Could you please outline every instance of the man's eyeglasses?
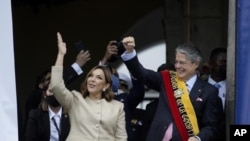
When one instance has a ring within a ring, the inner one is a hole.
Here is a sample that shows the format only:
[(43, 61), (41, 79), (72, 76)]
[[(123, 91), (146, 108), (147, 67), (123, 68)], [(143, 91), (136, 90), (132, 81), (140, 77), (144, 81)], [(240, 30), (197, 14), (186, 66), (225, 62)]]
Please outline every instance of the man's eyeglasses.
[(175, 66), (177, 64), (183, 65), (187, 64), (187, 61), (176, 61), (178, 60), (174, 61)]

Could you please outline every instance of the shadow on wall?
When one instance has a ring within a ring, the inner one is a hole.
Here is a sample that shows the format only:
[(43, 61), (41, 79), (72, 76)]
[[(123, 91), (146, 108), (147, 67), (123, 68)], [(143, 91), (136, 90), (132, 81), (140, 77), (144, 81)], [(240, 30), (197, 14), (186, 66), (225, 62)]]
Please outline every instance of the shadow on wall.
[[(136, 48), (138, 56), (138, 57), (146, 68), (151, 69), (156, 71), (157, 69), (161, 64), (166, 62), (166, 47), (167, 49), (165, 38), (165, 26), (163, 20), (164, 22), (164, 12), (163, 8), (158, 8), (138, 21), (134, 26), (123, 35), (123, 37), (131, 35), (130, 36), (135, 36)], [(125, 65), (121, 62), (117, 63), (117, 71), (125, 74), (129, 76), (129, 73)], [(159, 96), (158, 92), (151, 90), (150, 91), (146, 91), (145, 96), (145, 98), (153, 99)], [(144, 110), (146, 106), (150, 100), (145, 100), (139, 104), (138, 107)]]
[(161, 7), (153, 11), (149, 14), (140, 19), (137, 23), (128, 30), (122, 37), (130, 35), (135, 37), (136, 43), (136, 48), (140, 50), (146, 47), (165, 41), (165, 26), (164, 19), (165, 19), (164, 15), (164, 11), (163, 7)]
[[(164, 20), (165, 19), (164, 15), (164, 11), (163, 7), (160, 7), (142, 18), (131, 27), (122, 37), (131, 36), (135, 38), (137, 52), (142, 54), (142, 55), (147, 51), (151, 51), (148, 49), (156, 46), (162, 48), (162, 46), (165, 46), (164, 52), (161, 54), (151, 54), (156, 56), (158, 56), (154, 58), (157, 60), (150, 60), (153, 61), (160, 61), (159, 65), (160, 64), (163, 63), (161, 58), (165, 58), (164, 63), (166, 59), (166, 51), (165, 30), (166, 32)], [(121, 66), (122, 62), (119, 61), (115, 64), (117, 68)]]

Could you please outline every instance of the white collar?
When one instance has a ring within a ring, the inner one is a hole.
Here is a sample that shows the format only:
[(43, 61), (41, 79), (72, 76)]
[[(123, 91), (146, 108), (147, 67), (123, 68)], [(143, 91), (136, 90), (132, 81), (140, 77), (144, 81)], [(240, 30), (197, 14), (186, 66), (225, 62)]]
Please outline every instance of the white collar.
[(191, 90), (193, 86), (197, 79), (197, 75), (192, 76), (188, 81), (187, 79), (186, 83), (190, 89)]
[(115, 95), (119, 95), (124, 93), (126, 92), (120, 89), (118, 89), (118, 90), (115, 94)]
[(62, 108), (61, 106), (58, 112), (59, 113), (54, 113), (50, 107), (48, 105), (49, 116), (51, 120), (55, 115), (58, 115), (61, 119), (62, 112)]
[(216, 83), (221, 85), (222, 86), (226, 85), (226, 80), (224, 80), (217, 82), (212, 79), (210, 75), (209, 75), (208, 79), (208, 83), (212, 84), (213, 85), (217, 84)]

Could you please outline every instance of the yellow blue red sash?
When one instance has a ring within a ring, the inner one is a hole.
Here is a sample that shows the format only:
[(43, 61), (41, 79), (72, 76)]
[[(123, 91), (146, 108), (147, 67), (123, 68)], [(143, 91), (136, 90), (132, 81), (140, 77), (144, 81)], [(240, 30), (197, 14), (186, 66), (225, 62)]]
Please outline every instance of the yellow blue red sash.
[(187, 141), (190, 136), (194, 136), (198, 134), (199, 130), (195, 112), (189, 97), (189, 94), (186, 86), (184, 81), (179, 79), (178, 78), (176, 72), (167, 70), (161, 72), (162, 75), (165, 88), (165, 92), (173, 117), (174, 121), (183, 141)]

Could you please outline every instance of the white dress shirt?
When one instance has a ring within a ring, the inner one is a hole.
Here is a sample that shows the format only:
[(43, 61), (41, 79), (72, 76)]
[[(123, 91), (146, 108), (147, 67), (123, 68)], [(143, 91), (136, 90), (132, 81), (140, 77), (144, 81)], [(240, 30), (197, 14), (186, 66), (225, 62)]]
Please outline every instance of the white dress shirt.
[(219, 95), (218, 95), (221, 99), (222, 100), (223, 108), (224, 110), (225, 105), (226, 91), (226, 80), (225, 80), (218, 82), (214, 81), (209, 75), (208, 82), (209, 83), (213, 85), (217, 84), (216, 83), (220, 85), (219, 89), (218, 87), (219, 93)]
[(52, 119), (53, 118), (55, 118), (57, 126), (58, 126), (58, 127), (60, 131), (60, 126), (61, 122), (60, 124), (62, 112), (62, 106), (59, 110), (58, 113), (54, 113), (51, 109), (52, 108), (48, 107), (49, 112), (50, 124), (50, 141), (59, 141), (59, 136), (57, 128), (54, 123)]
[(187, 86), (188, 91), (190, 92), (192, 89), (197, 78), (197, 75), (192, 76), (189, 80), (188, 80), (185, 82)]
[(83, 72), (82, 68), (76, 63), (74, 63), (70, 66), (78, 73), (76, 74), (81, 75)]

